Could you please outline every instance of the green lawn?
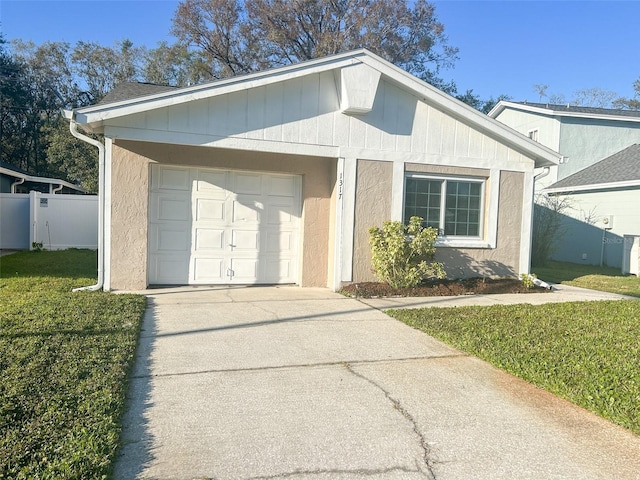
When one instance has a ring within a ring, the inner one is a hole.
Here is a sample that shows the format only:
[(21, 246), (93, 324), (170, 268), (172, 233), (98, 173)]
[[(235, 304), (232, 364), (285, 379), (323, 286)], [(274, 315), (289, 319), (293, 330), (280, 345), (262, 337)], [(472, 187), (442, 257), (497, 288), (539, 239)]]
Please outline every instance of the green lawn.
[(146, 299), (136, 295), (115, 295), (103, 292), (70, 292), (75, 287), (96, 283), (96, 252), (83, 249), (52, 252), (22, 252), (0, 258), (0, 479), (97, 479), (109, 477), (119, 440), (120, 420), (124, 408), (128, 374), (132, 365)]
[(533, 267), (532, 272), (536, 274), (542, 280), (570, 285), (602, 291), (640, 297), (640, 278), (633, 276), (622, 276), (620, 269), (587, 265), (583, 265), (561, 262), (549, 262), (543, 267)]
[(501, 305), (486, 307), (433, 308), (406, 310), (391, 310), (388, 314), (455, 347), (485, 360), (500, 368), (587, 409), (640, 435), (640, 317), (640, 300), (616, 301), (560, 303), (540, 305)]

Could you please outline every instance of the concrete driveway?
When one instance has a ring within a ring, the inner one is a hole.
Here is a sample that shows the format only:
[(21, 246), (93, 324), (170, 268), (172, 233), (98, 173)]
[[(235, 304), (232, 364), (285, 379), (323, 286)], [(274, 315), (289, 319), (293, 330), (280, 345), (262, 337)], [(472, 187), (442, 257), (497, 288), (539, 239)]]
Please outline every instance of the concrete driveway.
[(369, 305), (324, 290), (289, 287), (246, 287), (242, 288), (194, 288), (152, 291), (130, 392), (130, 408), (124, 420), (123, 444), (114, 475), (118, 479), (486, 479), (640, 479), (640, 437), (441, 343), (394, 320)]

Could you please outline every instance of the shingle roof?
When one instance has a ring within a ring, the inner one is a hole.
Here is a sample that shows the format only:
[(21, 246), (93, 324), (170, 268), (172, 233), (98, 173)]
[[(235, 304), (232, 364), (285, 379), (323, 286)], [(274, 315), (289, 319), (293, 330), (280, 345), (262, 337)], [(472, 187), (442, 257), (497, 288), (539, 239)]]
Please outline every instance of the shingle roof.
[(561, 114), (565, 112), (568, 113), (578, 113), (592, 115), (611, 115), (631, 117), (640, 117), (640, 111), (617, 109), (612, 109), (589, 107), (574, 106), (567, 104), (562, 105), (558, 104), (551, 104), (528, 102), (516, 102), (520, 104), (553, 111)]
[(97, 105), (101, 105), (111, 103), (128, 100), (133, 98), (156, 94), (177, 89), (177, 87), (138, 82), (124, 82), (119, 84), (104, 97)]
[(640, 144), (635, 144), (575, 173), (563, 179), (548, 187), (549, 190), (556, 189), (569, 189), (573, 187), (580, 187), (590, 185), (595, 185), (634, 181), (640, 181)]

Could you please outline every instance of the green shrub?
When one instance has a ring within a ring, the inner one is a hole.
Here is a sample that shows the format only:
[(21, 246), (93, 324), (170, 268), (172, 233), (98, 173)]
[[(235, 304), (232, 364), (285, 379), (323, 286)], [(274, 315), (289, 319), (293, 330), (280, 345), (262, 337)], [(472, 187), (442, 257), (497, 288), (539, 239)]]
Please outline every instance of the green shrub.
[(531, 289), (535, 287), (535, 281), (537, 278), (536, 274), (528, 274), (524, 273), (520, 275), (520, 279), (524, 287), (528, 289)]
[(411, 217), (409, 224), (405, 225), (398, 221), (385, 221), (382, 228), (374, 227), (369, 229), (373, 268), (377, 277), (394, 288), (405, 288), (417, 286), (424, 279), (432, 277), (441, 278), (445, 276), (442, 264), (433, 261), (435, 253), (435, 243), (438, 233), (437, 229), (430, 227), (422, 228), (422, 217)]

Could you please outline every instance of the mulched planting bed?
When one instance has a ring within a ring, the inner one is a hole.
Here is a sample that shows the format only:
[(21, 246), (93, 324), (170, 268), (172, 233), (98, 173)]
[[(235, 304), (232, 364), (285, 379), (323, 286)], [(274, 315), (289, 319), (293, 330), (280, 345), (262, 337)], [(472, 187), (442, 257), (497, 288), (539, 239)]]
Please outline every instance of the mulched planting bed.
[(469, 279), (425, 281), (422, 285), (410, 288), (394, 289), (385, 283), (371, 282), (356, 283), (344, 286), (340, 291), (343, 295), (354, 297), (399, 297), (448, 296), (483, 294), (533, 293), (543, 293), (551, 291), (541, 287), (526, 288), (520, 280), (513, 279), (467, 278)]

